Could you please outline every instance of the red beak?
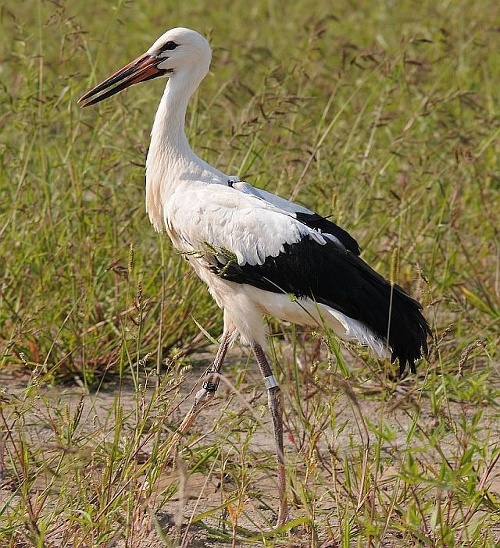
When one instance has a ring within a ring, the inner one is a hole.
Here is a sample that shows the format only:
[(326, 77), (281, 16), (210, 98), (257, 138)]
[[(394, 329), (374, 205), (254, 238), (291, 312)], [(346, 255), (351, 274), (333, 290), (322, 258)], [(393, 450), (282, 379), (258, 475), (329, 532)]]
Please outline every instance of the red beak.
[(156, 66), (163, 60), (145, 53), (119, 70), (111, 76), (85, 94), (78, 100), (78, 104), (83, 108), (97, 103), (113, 95), (134, 84), (158, 77), (167, 72)]

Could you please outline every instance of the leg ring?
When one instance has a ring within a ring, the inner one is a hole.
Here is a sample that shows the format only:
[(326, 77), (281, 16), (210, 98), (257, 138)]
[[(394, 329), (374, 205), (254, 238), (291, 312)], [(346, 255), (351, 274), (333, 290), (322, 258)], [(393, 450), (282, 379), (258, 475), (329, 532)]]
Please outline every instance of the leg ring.
[(270, 375), (272, 376), (265, 377), (264, 379), (266, 387), (269, 391), (271, 389), (279, 386), (277, 380), (274, 375)]
[(208, 392), (216, 392), (218, 388), (218, 382), (213, 383), (215, 382), (205, 381), (202, 386), (204, 390), (205, 390)]

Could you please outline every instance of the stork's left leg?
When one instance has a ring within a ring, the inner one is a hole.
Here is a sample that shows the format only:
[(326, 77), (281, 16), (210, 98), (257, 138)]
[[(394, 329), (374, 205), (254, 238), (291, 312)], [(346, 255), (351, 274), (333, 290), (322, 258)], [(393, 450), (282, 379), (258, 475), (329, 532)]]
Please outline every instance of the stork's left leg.
[(234, 337), (235, 328), (229, 327), (224, 332), (216, 355), (212, 363), (205, 373), (205, 379), (201, 389), (196, 393), (193, 405), (174, 434), (173, 433), (168, 443), (168, 448), (165, 458), (168, 459), (172, 456), (180, 440), (185, 434), (201, 411), (214, 397), (219, 385), (220, 371), (225, 357)]
[(283, 432), (282, 403), (280, 389), (277, 381), (271, 369), (262, 347), (254, 342), (252, 348), (266, 385), (268, 396), (268, 403), (271, 414), (276, 445), (277, 471), (278, 477), (279, 499), (278, 526), (282, 525), (287, 521), (288, 515), (288, 507), (286, 493), (286, 483)]

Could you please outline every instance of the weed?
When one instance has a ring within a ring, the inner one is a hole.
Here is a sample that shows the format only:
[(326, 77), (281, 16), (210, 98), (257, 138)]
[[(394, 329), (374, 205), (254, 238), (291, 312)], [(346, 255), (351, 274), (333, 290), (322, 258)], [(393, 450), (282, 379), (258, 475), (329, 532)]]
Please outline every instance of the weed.
[[(499, 282), (498, 195), (500, 42), (496, 25), (500, 9), (493, 0), (446, 2), (400, 3), (327, 1), (182, 3), (5, 0), (2, 5), (0, 116), (0, 542), (1, 546), (185, 546), (222, 545), (494, 547), (500, 542), (499, 358)], [(244, 351), (236, 348), (224, 373), (218, 404), (207, 409), (182, 444), (174, 466), (165, 460), (165, 442), (181, 420), (194, 379), (203, 373), (221, 327), (221, 316), (207, 293), (163, 235), (154, 235), (144, 211), (143, 171), (150, 127), (162, 83), (135, 88), (92, 110), (78, 110), (75, 100), (91, 85), (143, 51), (167, 26), (188, 25), (211, 37), (214, 48), (213, 70), (192, 102), (186, 128), (193, 147), (207, 161), (254, 184), (303, 203), (338, 222), (355, 235), (368, 262), (421, 300), (434, 333), (428, 361), (421, 364), (417, 377), (395, 384), (392, 364), (376, 362), (361, 349), (338, 343), (331, 335), (305, 331), (270, 320), (271, 346), (285, 401), (287, 472), (293, 519), (280, 531), (272, 530), (276, 490), (272, 444), (262, 385)]]

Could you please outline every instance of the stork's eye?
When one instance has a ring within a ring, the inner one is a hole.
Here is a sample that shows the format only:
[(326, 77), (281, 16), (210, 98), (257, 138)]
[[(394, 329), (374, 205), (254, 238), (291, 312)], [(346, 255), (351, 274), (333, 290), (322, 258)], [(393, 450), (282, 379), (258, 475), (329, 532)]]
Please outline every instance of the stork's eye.
[(168, 41), (160, 48), (160, 52), (162, 52), (176, 49), (178, 46), (178, 44), (173, 41)]

